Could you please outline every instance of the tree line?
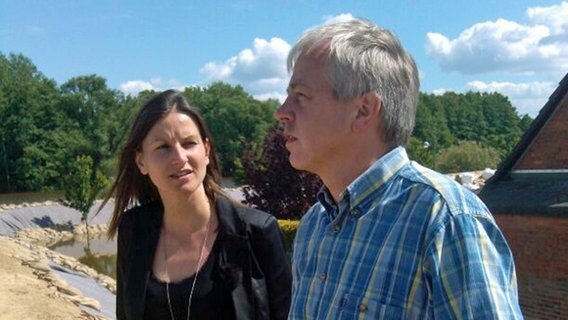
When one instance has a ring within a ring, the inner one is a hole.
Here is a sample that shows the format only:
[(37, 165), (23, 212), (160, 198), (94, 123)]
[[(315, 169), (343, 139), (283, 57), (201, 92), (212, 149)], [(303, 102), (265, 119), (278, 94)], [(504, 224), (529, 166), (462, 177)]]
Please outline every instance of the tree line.
[[(92, 166), (93, 179), (110, 178), (114, 176), (115, 161), (138, 108), (154, 91), (145, 91), (133, 96), (108, 87), (106, 79), (97, 75), (77, 76), (60, 85), (46, 76), (26, 57), (20, 54), (0, 54), (0, 193), (63, 190), (70, 173), (77, 173), (78, 164)], [(420, 98), (414, 135), (408, 146), (411, 157), (436, 167), (443, 168), (444, 152), (467, 144), (492, 155), (493, 162), (499, 161), (509, 153), (532, 120), (528, 115), (520, 116), (507, 97), (497, 93), (478, 93), (470, 92), (463, 94), (449, 92), (442, 95), (421, 94)], [(276, 127), (273, 113), (280, 103), (275, 100), (258, 101), (241, 87), (219, 82), (205, 87), (186, 87), (182, 92), (202, 113), (212, 133), (224, 176), (233, 177), (240, 183), (246, 183), (247, 175), (243, 163), (252, 166), (251, 161), (277, 139), (271, 138)]]

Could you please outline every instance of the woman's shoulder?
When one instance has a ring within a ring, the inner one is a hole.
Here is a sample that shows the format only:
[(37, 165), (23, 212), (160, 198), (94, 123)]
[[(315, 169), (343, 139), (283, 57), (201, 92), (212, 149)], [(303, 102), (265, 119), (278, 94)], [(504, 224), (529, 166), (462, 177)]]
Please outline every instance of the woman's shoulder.
[(119, 228), (128, 226), (131, 227), (135, 224), (142, 222), (149, 219), (161, 218), (161, 213), (163, 212), (163, 208), (161, 204), (157, 201), (149, 203), (141, 204), (137, 204), (129, 208), (122, 213), (121, 221), (119, 225)]
[(238, 220), (248, 225), (261, 227), (266, 225), (276, 220), (275, 217), (268, 213), (259, 209), (246, 206), (235, 201), (229, 198), (224, 197), (220, 197), (216, 200), (220, 205), (223, 211), (227, 211), (232, 212), (233, 218)]

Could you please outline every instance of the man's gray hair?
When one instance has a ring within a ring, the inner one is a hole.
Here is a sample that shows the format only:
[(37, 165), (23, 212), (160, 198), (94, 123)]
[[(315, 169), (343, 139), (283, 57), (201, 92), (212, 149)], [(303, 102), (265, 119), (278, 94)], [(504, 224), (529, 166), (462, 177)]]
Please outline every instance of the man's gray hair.
[(345, 101), (358, 97), (366, 93), (375, 92), (382, 100), (382, 114), (385, 126), (386, 141), (393, 146), (404, 145), (410, 136), (414, 127), (419, 88), (418, 70), (412, 57), (405, 50), (395, 35), (388, 30), (379, 27), (371, 21), (360, 19), (355, 19), (349, 21), (323, 25), (307, 31), (294, 46), (289, 53), (287, 63), (288, 71), (291, 72), (297, 59), (304, 54), (310, 54), (312, 50), (326, 46), (325, 65), (325, 73), (337, 99)]

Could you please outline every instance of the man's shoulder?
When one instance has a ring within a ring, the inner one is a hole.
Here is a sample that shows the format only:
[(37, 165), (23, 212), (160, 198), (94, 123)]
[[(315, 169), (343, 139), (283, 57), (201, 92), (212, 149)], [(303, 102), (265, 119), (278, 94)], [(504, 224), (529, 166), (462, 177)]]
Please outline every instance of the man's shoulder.
[(484, 214), (489, 212), (487, 208), (480, 198), (470, 190), (464, 187), (448, 176), (444, 174), (422, 166), (415, 162), (410, 162), (408, 166), (402, 170), (400, 174), (402, 178), (408, 181), (413, 185), (413, 191), (416, 191), (416, 188), (422, 188), (424, 192), (428, 192), (432, 193), (432, 197), (440, 198), (452, 213), (461, 213)]
[(301, 221), (308, 220), (316, 219), (320, 217), (321, 214), (325, 211), (325, 207), (322, 205), (320, 201), (316, 201), (301, 218)]

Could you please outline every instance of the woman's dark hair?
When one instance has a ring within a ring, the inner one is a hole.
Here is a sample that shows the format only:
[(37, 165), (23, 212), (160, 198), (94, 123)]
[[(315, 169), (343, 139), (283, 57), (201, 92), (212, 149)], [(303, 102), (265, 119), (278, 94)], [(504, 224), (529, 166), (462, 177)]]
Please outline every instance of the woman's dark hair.
[(198, 128), (201, 138), (204, 142), (208, 141), (210, 145), (209, 162), (203, 183), (206, 194), (210, 201), (214, 202), (216, 194), (223, 194), (220, 185), (221, 175), (211, 135), (199, 110), (191, 106), (188, 100), (180, 93), (174, 90), (167, 90), (152, 97), (141, 107), (131, 128), (126, 144), (120, 153), (117, 176), (100, 208), (104, 206), (110, 198), (114, 197), (115, 204), (107, 235), (111, 238), (115, 236), (123, 214), (125, 210), (134, 205), (141, 205), (154, 202), (162, 202), (159, 194), (149, 177), (140, 173), (135, 161), (137, 152), (141, 151), (142, 142), (155, 124), (173, 111), (179, 112), (188, 115), (195, 123)]

